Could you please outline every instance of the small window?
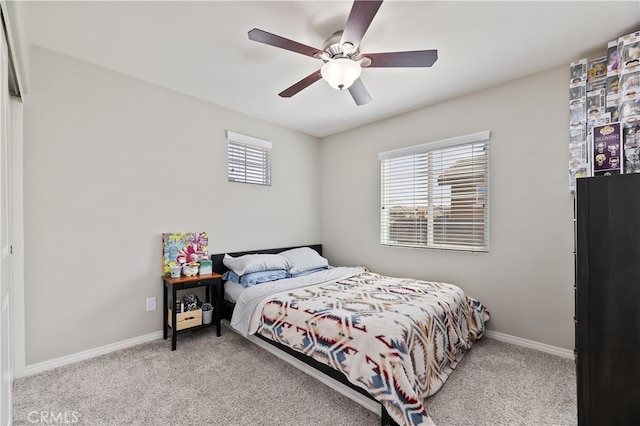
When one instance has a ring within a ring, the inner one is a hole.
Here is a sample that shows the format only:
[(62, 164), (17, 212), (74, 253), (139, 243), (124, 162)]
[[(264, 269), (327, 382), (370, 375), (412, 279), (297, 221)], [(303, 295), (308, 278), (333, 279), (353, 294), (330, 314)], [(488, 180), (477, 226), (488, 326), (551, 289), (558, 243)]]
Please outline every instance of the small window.
[(381, 193), (381, 245), (489, 252), (489, 131), (380, 153)]
[(271, 142), (229, 131), (227, 131), (228, 145), (228, 181), (235, 182), (247, 183), (270, 186), (272, 181), (270, 175), (271, 169), (270, 158)]

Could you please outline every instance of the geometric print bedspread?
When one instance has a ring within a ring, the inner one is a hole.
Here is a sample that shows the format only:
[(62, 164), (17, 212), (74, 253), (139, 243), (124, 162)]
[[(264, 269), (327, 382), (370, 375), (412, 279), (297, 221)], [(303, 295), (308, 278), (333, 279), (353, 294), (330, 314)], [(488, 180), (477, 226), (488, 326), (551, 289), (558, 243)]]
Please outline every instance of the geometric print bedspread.
[(361, 387), (385, 407), (390, 416), (400, 425), (434, 425), (424, 405), (424, 399), (439, 390), (465, 353), (484, 332), (490, 313), (480, 302), (467, 296), (460, 288), (451, 284), (388, 277), (369, 272), (365, 272), (336, 282), (311, 286), (280, 293), (268, 298), (255, 313), (260, 316), (256, 332), (269, 339), (285, 345), (343, 373), (351, 383)]

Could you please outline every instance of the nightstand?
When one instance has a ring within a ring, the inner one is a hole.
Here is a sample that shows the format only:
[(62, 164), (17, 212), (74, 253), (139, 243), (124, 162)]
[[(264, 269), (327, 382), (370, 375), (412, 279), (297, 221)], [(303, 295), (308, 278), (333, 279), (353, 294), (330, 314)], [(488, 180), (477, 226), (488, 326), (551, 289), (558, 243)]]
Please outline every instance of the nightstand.
[[(164, 290), (163, 293), (163, 338), (167, 340), (169, 332), (171, 328), (172, 350), (176, 350), (176, 341), (177, 335), (183, 332), (190, 331), (215, 325), (216, 327), (217, 336), (221, 336), (221, 311), (223, 295), (223, 290), (222, 275), (215, 273), (209, 274), (175, 278), (168, 276), (162, 276)], [(198, 321), (196, 315), (194, 319), (186, 319), (183, 323), (183, 328), (180, 327), (178, 320), (180, 316), (185, 317), (184, 314), (177, 314), (175, 307), (175, 303), (177, 299), (177, 291), (194, 288), (205, 287), (206, 291), (206, 303), (210, 303), (213, 307), (213, 318), (210, 324), (202, 324), (202, 320)]]

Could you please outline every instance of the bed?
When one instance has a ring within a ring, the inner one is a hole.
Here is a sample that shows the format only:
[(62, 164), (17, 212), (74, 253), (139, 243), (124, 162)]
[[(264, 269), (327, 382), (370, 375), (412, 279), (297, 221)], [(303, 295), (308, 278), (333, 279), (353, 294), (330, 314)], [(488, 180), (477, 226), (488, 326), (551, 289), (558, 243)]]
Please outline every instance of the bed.
[(218, 254), (212, 255), (214, 271), (223, 274), (226, 280), (223, 316), (237, 332), (246, 336), (254, 336), (287, 353), (381, 405), (382, 424), (417, 425), (433, 425), (424, 403), (425, 398), (438, 391), (464, 355), (483, 334), (490, 313), (479, 301), (468, 296), (458, 287), (452, 284), (383, 276), (361, 267), (334, 267), (322, 256), (322, 245), (303, 246)]

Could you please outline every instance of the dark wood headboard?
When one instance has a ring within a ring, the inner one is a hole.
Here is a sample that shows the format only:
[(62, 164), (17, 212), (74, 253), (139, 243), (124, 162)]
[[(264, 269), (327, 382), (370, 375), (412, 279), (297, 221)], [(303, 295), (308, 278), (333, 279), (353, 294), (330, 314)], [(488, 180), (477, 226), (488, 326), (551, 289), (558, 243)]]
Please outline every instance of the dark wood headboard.
[(211, 254), (211, 259), (213, 264), (212, 267), (213, 271), (222, 275), (228, 270), (223, 263), (224, 254), (228, 254), (233, 257), (236, 257), (248, 254), (276, 254), (286, 250), (302, 247), (309, 247), (317, 252), (322, 255), (322, 244), (314, 244), (316, 245), (297, 246), (291, 247), (279, 248), (256, 250), (239, 252), (235, 252), (215, 254)]

